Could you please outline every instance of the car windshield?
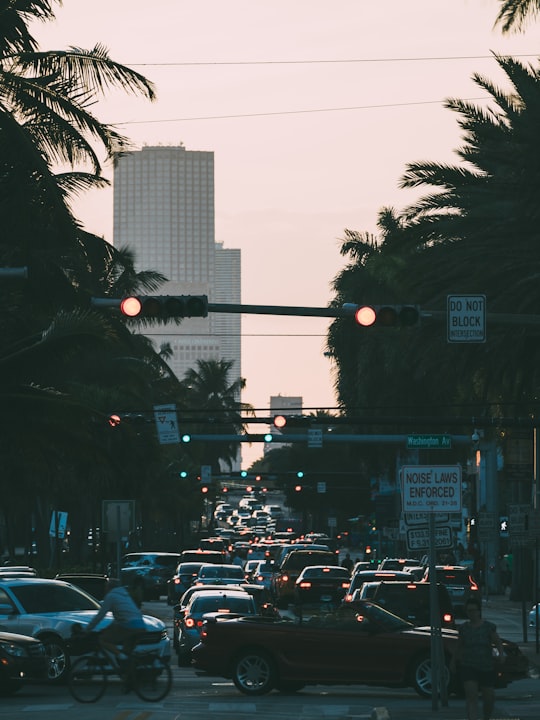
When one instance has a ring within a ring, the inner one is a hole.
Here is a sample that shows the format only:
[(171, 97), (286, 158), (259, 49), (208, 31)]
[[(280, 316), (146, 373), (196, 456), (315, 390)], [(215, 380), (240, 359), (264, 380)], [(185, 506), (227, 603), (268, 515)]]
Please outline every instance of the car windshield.
[(241, 566), (226, 567), (217, 565), (211, 567), (202, 569), (200, 572), (200, 577), (205, 578), (214, 578), (218, 577), (223, 578), (231, 578), (244, 579), (244, 572)]
[(459, 569), (461, 570), (437, 570), (437, 577), (438, 581), (446, 584), (453, 585), (451, 584), (465, 585), (469, 585), (469, 575), (468, 571)]
[(308, 567), (303, 572), (303, 578), (308, 579), (322, 579), (326, 578), (337, 579), (349, 579), (349, 574), (346, 568), (334, 567), (327, 567), (323, 568), (319, 567)]
[(51, 613), (90, 610), (94, 611), (100, 609), (100, 604), (91, 597), (75, 588), (62, 585), (50, 584), (37, 584), (30, 583), (13, 586), (9, 588), (27, 613)]
[(236, 597), (216, 596), (214, 597), (203, 597), (195, 598), (191, 610), (191, 614), (202, 614), (210, 612), (224, 612), (243, 613), (250, 614), (254, 612), (253, 600), (250, 596), (242, 597)]

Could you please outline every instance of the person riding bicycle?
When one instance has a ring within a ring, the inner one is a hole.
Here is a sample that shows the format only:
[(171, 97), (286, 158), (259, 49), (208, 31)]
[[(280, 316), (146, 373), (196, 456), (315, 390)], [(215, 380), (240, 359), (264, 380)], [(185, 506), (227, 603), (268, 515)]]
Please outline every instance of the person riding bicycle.
[(99, 633), (99, 641), (101, 646), (118, 656), (124, 653), (129, 656), (137, 643), (137, 637), (146, 630), (142, 613), (140, 609), (144, 594), (144, 585), (142, 576), (136, 576), (130, 580), (128, 585), (119, 586), (109, 591), (102, 602), (100, 609), (86, 627), (84, 632), (91, 632), (109, 611), (113, 613), (114, 621)]

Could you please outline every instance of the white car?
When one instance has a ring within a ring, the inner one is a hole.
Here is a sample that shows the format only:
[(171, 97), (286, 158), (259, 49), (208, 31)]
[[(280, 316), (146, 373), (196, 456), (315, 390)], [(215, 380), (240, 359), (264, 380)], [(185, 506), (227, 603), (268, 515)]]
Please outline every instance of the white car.
[[(59, 681), (64, 679), (70, 665), (68, 642), (71, 638), (74, 626), (87, 626), (101, 606), (97, 600), (76, 586), (61, 581), (31, 577), (0, 578), (0, 631), (16, 633), (33, 637), (42, 641), (46, 648), (48, 659), (48, 676), (50, 681)], [(155, 617), (144, 615), (144, 620), (148, 635), (148, 642), (144, 642), (145, 647), (154, 647), (167, 663), (170, 659), (170, 642), (165, 624)], [(110, 613), (96, 627), (97, 632), (105, 628), (113, 619)]]
[[(537, 609), (536, 611), (537, 606), (535, 604), (529, 613), (529, 626), (534, 627), (536, 627), (536, 621)], [(540, 603), (538, 606), (538, 614), (540, 618)]]

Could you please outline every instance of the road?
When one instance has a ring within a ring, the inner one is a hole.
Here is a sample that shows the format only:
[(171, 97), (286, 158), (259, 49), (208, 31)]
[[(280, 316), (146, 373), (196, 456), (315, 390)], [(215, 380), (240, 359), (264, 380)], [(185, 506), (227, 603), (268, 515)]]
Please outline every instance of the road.
[[(13, 698), (3, 699), (0, 708), (0, 720), (72, 720), (187, 720), (240, 720), (244, 718), (263, 720), (361, 720), (367, 719), (416, 720), (428, 719), (461, 720), (465, 718), (463, 700), (451, 696), (448, 706), (433, 710), (431, 701), (419, 698), (414, 691), (377, 688), (333, 686), (329, 687), (315, 686), (292, 695), (274, 693), (254, 699), (241, 695), (230, 681), (200, 677), (190, 668), (179, 668), (173, 663), (173, 688), (170, 695), (162, 702), (155, 704), (143, 703), (134, 694), (123, 695), (117, 684), (111, 684), (102, 700), (97, 705), (82, 705), (75, 702), (65, 687), (53, 687), (46, 685), (29, 685)], [(496, 718), (512, 718), (522, 720), (538, 720), (540, 703), (540, 682), (535, 670), (529, 679), (516, 682), (506, 689), (497, 691)], [(520, 609), (507, 603), (487, 600), (483, 616), (496, 622), (502, 636), (521, 642), (522, 625)], [(162, 601), (158, 603), (145, 603), (144, 612), (161, 617), (170, 627), (172, 610)], [(534, 639), (530, 637), (528, 645), (534, 647)]]

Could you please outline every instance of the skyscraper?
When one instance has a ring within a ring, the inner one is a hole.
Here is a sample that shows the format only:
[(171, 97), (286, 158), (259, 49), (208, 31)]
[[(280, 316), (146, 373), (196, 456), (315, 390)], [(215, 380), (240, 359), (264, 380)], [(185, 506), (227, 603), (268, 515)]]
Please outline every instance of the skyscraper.
[[(114, 170), (114, 246), (134, 249), (137, 270), (158, 270), (168, 278), (158, 293), (174, 295), (207, 294), (210, 302), (240, 303), (240, 249), (226, 249), (215, 241), (214, 194), (214, 153), (206, 151), (188, 151), (181, 146), (147, 146), (118, 158)], [(241, 376), (240, 314), (211, 314), (206, 318), (185, 319), (180, 326), (169, 325), (153, 328), (147, 333), (157, 347), (169, 342), (174, 356), (167, 362), (181, 380), (189, 368), (195, 367), (198, 359), (233, 360), (230, 382)]]

